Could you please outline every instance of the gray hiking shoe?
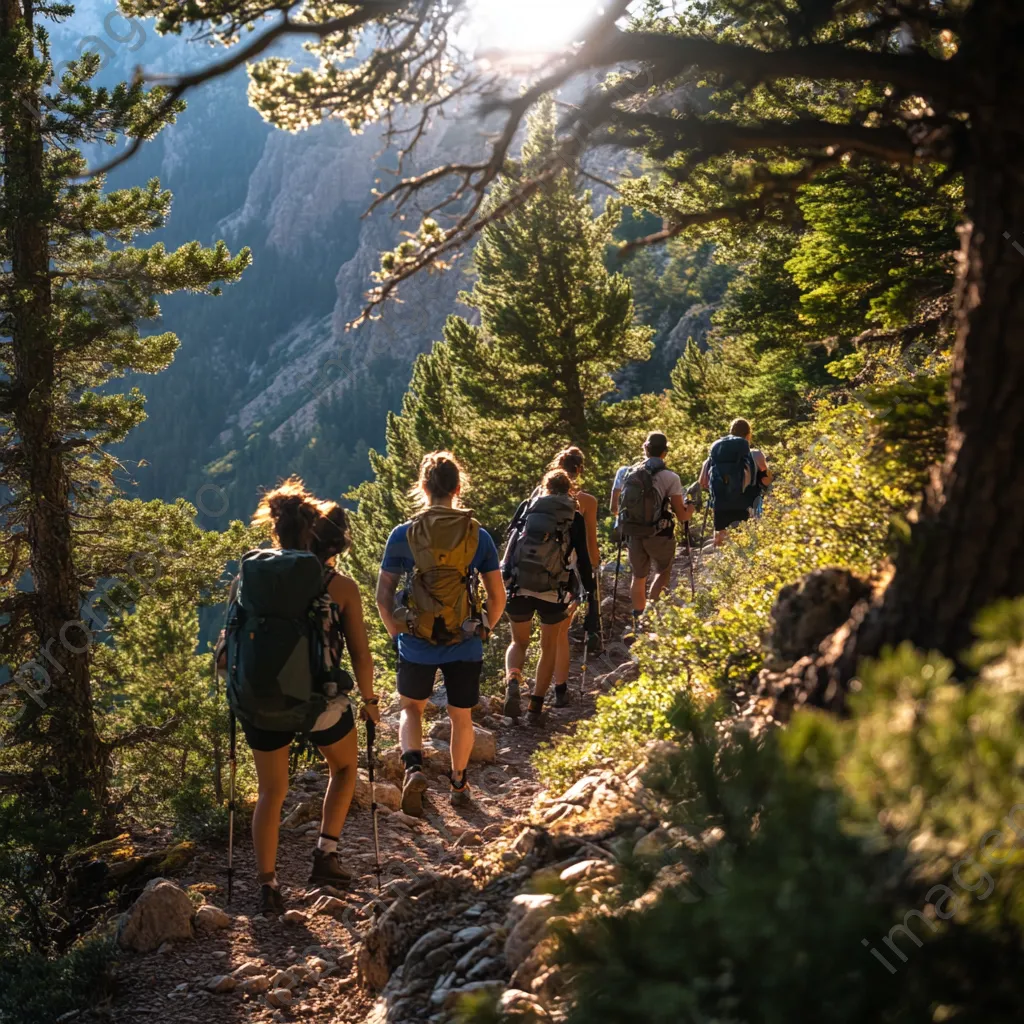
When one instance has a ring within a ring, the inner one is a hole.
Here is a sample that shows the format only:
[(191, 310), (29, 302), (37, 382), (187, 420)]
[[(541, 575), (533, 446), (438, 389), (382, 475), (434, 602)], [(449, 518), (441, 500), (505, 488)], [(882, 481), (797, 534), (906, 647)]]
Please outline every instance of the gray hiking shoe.
[(401, 809), (404, 813), (414, 817), (424, 817), (423, 802), (423, 797), (429, 783), (422, 771), (414, 769), (406, 772), (402, 793)]
[(506, 693), (503, 708), (503, 716), (517, 720), (521, 713), (521, 696), (520, 692), (521, 688), (519, 679), (513, 676), (508, 679), (506, 686)]

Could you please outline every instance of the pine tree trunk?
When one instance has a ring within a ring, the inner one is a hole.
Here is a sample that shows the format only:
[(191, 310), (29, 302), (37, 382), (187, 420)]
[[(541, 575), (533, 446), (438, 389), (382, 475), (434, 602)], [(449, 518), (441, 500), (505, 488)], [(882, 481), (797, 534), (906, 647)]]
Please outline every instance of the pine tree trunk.
[(952, 378), (952, 420), (945, 464), (898, 563), (897, 570), (880, 606), (869, 614), (844, 659), (843, 675), (850, 676), (857, 657), (878, 652), (883, 644), (909, 640), (926, 649), (936, 649), (955, 657), (972, 641), (972, 623), (979, 612), (994, 601), (1024, 593), (1024, 349), (1024, 187), (1024, 70), (1019, 41), (1024, 33), (1024, 9), (1019, 0), (990, 0), (973, 4), (959, 54), (970, 75), (971, 117), (965, 173), (967, 222), (963, 230), (962, 260), (958, 290), (958, 328)]
[[(102, 753), (92, 711), (89, 670), (89, 639), (78, 625), (80, 600), (73, 563), (69, 490), (55, 410), (54, 391), (57, 365), (56, 328), (52, 320), (48, 224), (54, 215), (54, 198), (48, 194), (43, 177), (44, 147), (33, 96), (28, 92), (21, 107), (8, 114), (2, 127), (5, 151), (4, 188), (9, 220), (14, 325), (12, 335), (14, 373), (11, 382), (14, 427), (21, 448), (17, 486), (29, 500), (25, 524), (33, 585), (32, 622), (41, 649), (35, 660), (36, 703), (48, 704), (46, 740), (52, 762), (47, 768), (59, 781), (64, 795), (83, 788), (100, 797), (103, 789)], [(32, 4), (0, 0), (0, 32), (8, 37), (32, 26)]]

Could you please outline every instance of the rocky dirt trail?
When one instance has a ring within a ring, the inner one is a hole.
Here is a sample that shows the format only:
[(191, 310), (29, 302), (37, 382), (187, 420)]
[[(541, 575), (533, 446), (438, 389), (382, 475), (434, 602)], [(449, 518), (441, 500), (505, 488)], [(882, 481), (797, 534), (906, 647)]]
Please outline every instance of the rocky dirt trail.
[[(133, 947), (116, 965), (116, 993), (109, 1005), (66, 1019), (183, 1024), (300, 1020), (384, 1024), (424, 1020), (447, 1021), (455, 1004), (469, 992), (493, 992), (506, 1009), (558, 1015), (559, 974), (544, 961), (552, 925), (571, 911), (596, 900), (617, 878), (617, 844), (660, 846), (659, 821), (643, 805), (639, 771), (621, 778), (609, 766), (556, 797), (543, 791), (530, 758), (539, 744), (569, 731), (593, 713), (597, 697), (638, 671), (626, 646), (617, 640), (589, 661), (586, 683), (581, 685), (582, 635), (575, 635), (569, 708), (546, 707), (547, 723), (538, 729), (500, 717), (500, 698), (484, 698), (476, 710), (477, 740), (470, 776), (476, 807), (457, 813), (448, 801), (447, 718), (440, 703), (431, 706), (426, 764), (431, 784), (425, 819), (413, 819), (397, 810), (402, 768), (396, 746), (377, 754), (377, 776), (383, 887), (377, 892), (368, 786), (364, 771), (339, 845), (343, 861), (357, 876), (345, 891), (307, 885), (326, 775), (317, 770), (302, 771), (293, 779), (281, 840), (278, 872), (289, 911), (280, 919), (265, 919), (254, 913), (257, 888), (250, 840), (244, 827), (237, 841), (233, 901), (226, 906), (226, 850), (222, 847), (200, 849), (185, 872), (168, 881), (153, 881), (128, 914), (121, 933)], [(392, 709), (382, 720), (378, 745), (397, 739), (397, 715)], [(628, 619), (627, 586), (619, 583), (618, 633)], [(677, 567), (676, 594), (687, 592), (685, 556)], [(604, 594), (611, 594), (612, 578), (606, 566)], [(612, 598), (605, 596), (606, 623)]]

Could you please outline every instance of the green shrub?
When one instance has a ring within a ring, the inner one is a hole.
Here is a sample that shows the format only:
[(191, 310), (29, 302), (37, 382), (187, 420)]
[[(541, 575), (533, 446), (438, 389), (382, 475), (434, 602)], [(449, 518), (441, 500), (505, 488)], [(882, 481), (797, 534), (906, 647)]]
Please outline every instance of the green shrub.
[(564, 953), (582, 971), (574, 1023), (602, 1024), (634, 1017), (648, 1021), (870, 1022), (943, 1020), (1005, 1022), (1018, 1021), (1024, 990), (1017, 968), (1024, 936), (1024, 669), (1024, 601), (991, 610), (978, 626), (983, 640), (973, 655), (980, 674), (962, 683), (948, 660), (904, 647), (865, 667), (848, 722), (813, 711), (798, 711), (789, 727), (758, 743), (737, 726), (725, 732), (715, 726), (718, 712), (683, 695), (669, 717), (681, 750), (649, 775), (648, 781), (668, 802), (671, 817), (693, 835), (718, 826), (723, 838), (696, 863), (684, 846), (668, 853), (667, 860), (689, 860), (697, 881), (688, 892), (667, 893), (648, 908), (614, 915), (569, 940)]

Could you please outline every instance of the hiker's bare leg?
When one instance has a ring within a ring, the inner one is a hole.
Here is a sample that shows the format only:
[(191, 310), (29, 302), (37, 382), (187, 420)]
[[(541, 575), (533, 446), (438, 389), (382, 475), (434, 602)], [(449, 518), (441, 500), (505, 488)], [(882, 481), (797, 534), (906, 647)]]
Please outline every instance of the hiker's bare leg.
[(289, 783), (289, 757), (290, 745), (271, 752), (252, 751), (258, 780), (258, 796), (252, 819), (252, 834), (258, 875), (267, 878), (275, 872), (282, 808), (288, 793)]
[(474, 742), (474, 735), (471, 708), (456, 708), (448, 705), (448, 713), (452, 726), (450, 751), (452, 771), (459, 776), (466, 768), (469, 762)]
[(717, 531), (716, 530), (714, 540), (714, 546), (717, 548), (721, 547), (727, 542), (728, 536), (728, 529), (725, 530)]
[(657, 601), (665, 589), (669, 586), (671, 579), (672, 568), (670, 564), (667, 568), (662, 571), (658, 571), (654, 578), (649, 597), (650, 602), (653, 603)]
[(510, 623), (512, 640), (506, 652), (505, 664), (506, 668), (506, 677), (516, 671), (521, 672), (524, 667), (532, 631), (532, 619), (531, 621)]
[(571, 664), (571, 655), (569, 633), (574, 611), (577, 606), (573, 605), (565, 621), (558, 627), (559, 629), (553, 678), (556, 686), (565, 684), (569, 676)]
[(423, 711), (427, 700), (415, 700), (401, 695), (400, 702), (401, 709), (399, 735), (401, 749), (403, 753), (411, 751), (421, 751), (423, 747), (422, 728)]
[(646, 577), (641, 578), (633, 577), (631, 583), (630, 591), (633, 611), (636, 613), (642, 613), (646, 610), (647, 596), (646, 591), (647, 581)]
[(534, 691), (534, 696), (543, 697), (550, 687), (555, 671), (559, 634), (562, 628), (562, 623), (554, 625), (540, 625), (541, 639), (541, 654), (537, 669)]
[(324, 797), (320, 831), (323, 835), (336, 837), (340, 835), (346, 819), (355, 789), (358, 758), (358, 732), (353, 728), (349, 733), (335, 744), (319, 748), (330, 769), (330, 780)]

